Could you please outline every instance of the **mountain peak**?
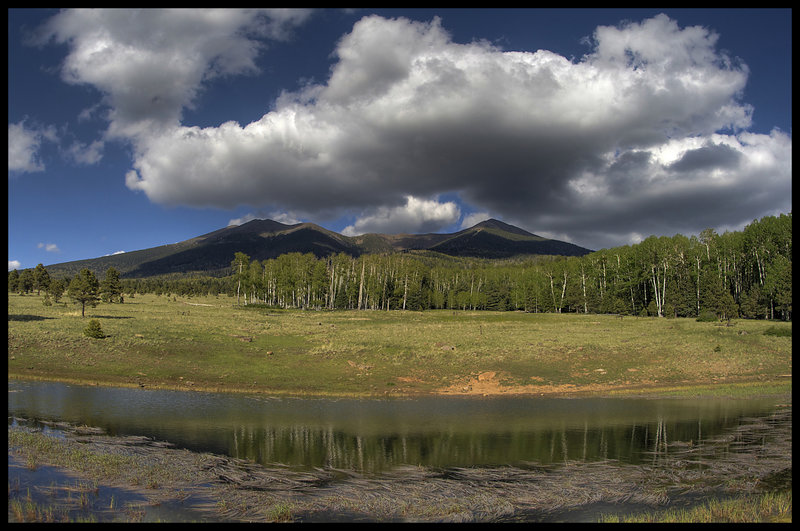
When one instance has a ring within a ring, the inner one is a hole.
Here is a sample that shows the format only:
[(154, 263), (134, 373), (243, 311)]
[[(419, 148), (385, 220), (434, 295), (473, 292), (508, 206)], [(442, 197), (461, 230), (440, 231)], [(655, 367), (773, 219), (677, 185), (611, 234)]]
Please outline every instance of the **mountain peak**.
[(270, 219), (254, 219), (238, 225), (233, 225), (226, 228), (237, 230), (252, 232), (276, 232), (288, 229), (295, 226), (281, 223)]
[(538, 238), (538, 236), (525, 230), (493, 218), (481, 222), (472, 227), (472, 229), (480, 228), (500, 230), (506, 232), (523, 236), (534, 237)]

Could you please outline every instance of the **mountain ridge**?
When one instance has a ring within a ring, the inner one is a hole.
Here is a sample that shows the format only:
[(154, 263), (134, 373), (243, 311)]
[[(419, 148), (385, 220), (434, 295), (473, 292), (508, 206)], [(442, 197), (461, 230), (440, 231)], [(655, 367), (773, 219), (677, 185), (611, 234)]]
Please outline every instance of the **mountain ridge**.
[(137, 278), (174, 273), (225, 274), (236, 252), (243, 252), (259, 262), (291, 252), (312, 253), (319, 257), (342, 253), (354, 256), (365, 254), (418, 251), (433, 251), (452, 256), (487, 258), (507, 258), (519, 255), (548, 255), (581, 256), (592, 251), (570, 243), (545, 238), (495, 219), (490, 219), (454, 233), (400, 234), (369, 233), (356, 236), (346, 236), (309, 222), (286, 224), (268, 219), (255, 219), (239, 225), (232, 225), (176, 243), (102, 257), (52, 264), (46, 267), (52, 276), (71, 276), (85, 266), (99, 275), (112, 266), (124, 277)]

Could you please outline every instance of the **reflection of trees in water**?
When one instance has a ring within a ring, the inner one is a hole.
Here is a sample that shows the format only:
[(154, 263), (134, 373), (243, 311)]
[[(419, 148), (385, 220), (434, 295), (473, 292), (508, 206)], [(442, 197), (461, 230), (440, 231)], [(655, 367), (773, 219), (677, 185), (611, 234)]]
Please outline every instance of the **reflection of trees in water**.
[(264, 464), (277, 463), (367, 471), (378, 471), (401, 465), (418, 465), (431, 467), (555, 464), (578, 461), (586, 462), (612, 460), (635, 464), (656, 464), (667, 457), (676, 448), (694, 448), (702, 445), (703, 441), (737, 425), (740, 419), (730, 417), (712, 420), (671, 421), (660, 415), (653, 422), (592, 428), (587, 421), (579, 428), (566, 426), (532, 431), (521, 430), (500, 432), (458, 431), (450, 426), (436, 432), (415, 433), (411, 432), (375, 435), (346, 433), (331, 426), (324, 427), (299, 425), (266, 427), (245, 424), (236, 429), (232, 441), (231, 455), (248, 459)]
[[(404, 518), (445, 514), (449, 521), (567, 521), (577, 510), (596, 518), (611, 506), (628, 511), (701, 501), (722, 492), (732, 494), (791, 488), (791, 410), (779, 410), (767, 416), (730, 418), (725, 423), (688, 422), (683, 425), (668, 422), (664, 417), (617, 432), (625, 435), (625, 444), (644, 442), (641, 465), (612, 460), (583, 460), (574, 458), (585, 450), (588, 454), (593, 440), (613, 454), (614, 439), (610, 430), (593, 430), (586, 425), (574, 431), (583, 445), (571, 450), (567, 429), (553, 430), (541, 436), (554, 457), (563, 457), (564, 447), (568, 453), (564, 463), (536, 466), (530, 463), (440, 468), (434, 467), (397, 467), (379, 474), (344, 474), (336, 476), (337, 471), (320, 468), (305, 472), (283, 466), (284, 474), (301, 479), (308, 485), (325, 485), (326, 490), (308, 489), (306, 515), (311, 522), (315, 514), (330, 515), (365, 507), (373, 519)], [(248, 471), (246, 491), (236, 491), (236, 498), (259, 492), (253, 485), (279, 489), (284, 483), (273, 478), (274, 468), (264, 467), (265, 475), (258, 484), (259, 475)], [(292, 495), (296, 496), (301, 487), (293, 487)], [(451, 508), (462, 511), (454, 515)]]
[[(542, 448), (558, 461), (550, 465), (507, 462), (499, 466), (397, 466), (378, 474), (322, 466), (311, 469), (280, 465), (261, 466), (250, 460), (234, 459), (223, 455), (195, 454), (169, 448), (163, 443), (144, 437), (109, 437), (82, 427), (72, 427), (63, 444), (93, 447), (90, 453), (136, 455), (141, 467), (168, 463), (176, 470), (192, 470), (193, 488), (208, 489), (209, 498), (197, 497), (207, 509), (206, 499), (222, 500), (233, 512), (225, 515), (247, 521), (264, 521), (266, 508), (282, 500), (296, 508), (297, 521), (325, 521), (338, 514), (349, 520), (384, 521), (568, 521), (575, 514), (598, 515), (611, 505), (625, 510), (664, 507), (668, 504), (696, 503), (720, 493), (743, 494), (791, 489), (792, 409), (779, 408), (770, 415), (751, 417), (741, 416), (718, 423), (699, 422), (669, 423), (664, 416), (623, 429), (593, 429), (586, 423), (576, 429), (553, 429), (537, 434)], [(373, 449), (393, 449), (414, 456), (415, 436), (409, 433), (392, 437), (347, 436), (331, 427), (317, 429), (286, 426), (269, 430), (238, 428), (235, 445), (256, 455), (269, 447), (285, 452), (284, 443), (292, 443), (299, 456), (312, 452), (331, 463), (340, 458), (365, 472), (393, 457), (389, 454), (382, 456)], [(643, 444), (641, 465), (613, 460), (615, 445), (638, 448)], [(450, 432), (437, 451), (446, 452), (464, 439), (479, 445), (489, 438)], [(608, 460), (583, 460), (583, 454), (590, 456), (596, 444), (598, 454), (610, 456)], [(507, 441), (509, 447), (526, 438), (516, 435)], [(183, 489), (164, 486), (164, 492)], [(56, 430), (62, 425), (49, 424)]]

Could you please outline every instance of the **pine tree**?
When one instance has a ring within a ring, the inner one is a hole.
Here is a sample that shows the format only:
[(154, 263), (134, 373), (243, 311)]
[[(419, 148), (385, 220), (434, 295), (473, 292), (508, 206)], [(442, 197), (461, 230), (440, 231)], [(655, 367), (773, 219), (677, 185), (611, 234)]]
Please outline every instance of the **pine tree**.
[(33, 272), (33, 288), (39, 296), (41, 290), (46, 290), (50, 282), (49, 272), (44, 268), (43, 264), (39, 263), (36, 267)]
[(62, 279), (55, 279), (50, 282), (47, 288), (47, 293), (51, 298), (54, 303), (58, 303), (63, 294), (67, 287), (66, 282)]
[(100, 295), (103, 302), (113, 302), (116, 300), (122, 301), (122, 287), (118, 272), (113, 266), (108, 268), (105, 278), (100, 285)]
[(29, 292), (33, 290), (34, 280), (33, 275), (33, 271), (30, 269), (26, 269), (21, 272), (17, 286), (20, 294), (24, 294)]
[(98, 339), (102, 339), (106, 337), (102, 330), (100, 322), (92, 318), (89, 322), (85, 330), (84, 329), (84, 334), (88, 337)]
[(85, 317), (85, 308), (87, 304), (94, 308), (99, 301), (98, 293), (99, 289), (99, 283), (94, 274), (88, 268), (83, 268), (72, 280), (68, 288), (68, 296), (81, 305), (81, 316)]
[(16, 292), (18, 288), (20, 276), (19, 271), (15, 269), (8, 272), (8, 292)]

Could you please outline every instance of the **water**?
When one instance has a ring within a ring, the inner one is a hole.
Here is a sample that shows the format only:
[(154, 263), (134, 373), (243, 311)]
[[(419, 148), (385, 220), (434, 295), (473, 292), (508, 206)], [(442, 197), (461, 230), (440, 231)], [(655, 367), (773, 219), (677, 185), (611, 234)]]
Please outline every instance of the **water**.
[(337, 468), (372, 474), (408, 464), (440, 468), (486, 466), (536, 466), (578, 461), (615, 460), (626, 463), (645, 463), (676, 445), (695, 445), (737, 426), (744, 418), (766, 416), (776, 409), (775, 399), (601, 399), (507, 398), (319, 399), (271, 398), (266, 396), (100, 387), (12, 380), (8, 384), (9, 425), (21, 418), (44, 422), (63, 422), (101, 428), (110, 435), (137, 435), (171, 443), (177, 447), (247, 459), (266, 465), (278, 463), (298, 467)]
[[(12, 500), (30, 500), (42, 507), (57, 507), (53, 521), (82, 522), (110, 522), (114, 521), (127, 522), (126, 518), (134, 518), (140, 522), (203, 522), (204, 515), (187, 507), (181, 503), (170, 502), (154, 504), (143, 494), (129, 489), (100, 485), (90, 481), (77, 479), (59, 468), (41, 465), (32, 470), (10, 454), (8, 458), (9, 498), (9, 522), (19, 521), (11, 508)], [(83, 493), (82, 503), (71, 503), (72, 500), (80, 499)]]

